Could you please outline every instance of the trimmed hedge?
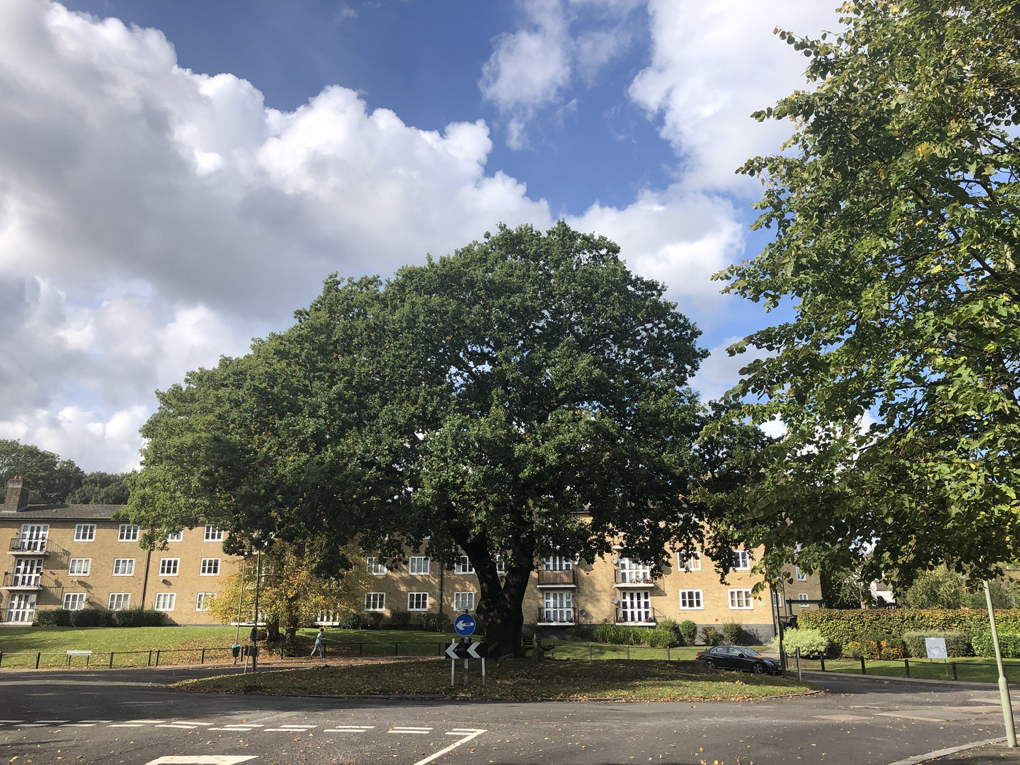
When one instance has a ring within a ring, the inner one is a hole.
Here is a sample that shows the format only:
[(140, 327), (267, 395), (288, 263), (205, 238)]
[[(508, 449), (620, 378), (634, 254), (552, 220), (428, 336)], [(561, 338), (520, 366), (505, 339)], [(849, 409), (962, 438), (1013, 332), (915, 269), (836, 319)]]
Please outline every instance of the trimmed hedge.
[[(855, 641), (859, 642), (868, 635), (873, 633), (901, 635), (907, 632), (963, 632), (969, 634), (983, 632), (988, 629), (988, 614), (982, 610), (959, 609), (949, 610), (896, 609), (848, 610), (820, 609), (803, 611), (798, 617), (798, 626), (802, 628), (817, 629), (829, 640), (842, 646)], [(1013, 633), (1020, 633), (1020, 610), (1004, 610), (996, 612), (996, 620), (1002, 630)]]
[[(1003, 658), (1020, 658), (1020, 634), (1006, 633), (999, 631), (998, 635), (1001, 654)], [(972, 643), (974, 651), (977, 656), (988, 658), (995, 656), (991, 633), (987, 631), (973, 636)], [(998, 622), (998, 611), (996, 617)]]
[[(834, 645), (823, 636), (819, 630), (799, 628), (801, 629), (785, 629), (783, 636), (783, 648), (789, 654), (793, 654), (799, 647), (802, 656), (811, 655), (824, 655), (828, 657), (834, 657)], [(779, 647), (779, 637), (777, 636), (773, 640), (772, 645), (777, 651)]]
[(163, 626), (168, 622), (164, 613), (152, 609), (134, 608), (116, 612), (115, 621), (117, 627), (140, 627)]
[(861, 640), (851, 641), (843, 647), (843, 654), (856, 658), (863, 658), (893, 660), (903, 659), (906, 655), (906, 645), (903, 639), (894, 634), (872, 634), (863, 636)]
[(114, 612), (102, 610), (95, 608), (88, 607), (83, 609), (70, 611), (70, 626), (78, 628), (89, 627), (110, 627), (116, 625)]
[(593, 632), (593, 642), (621, 645), (647, 645), (653, 647), (663, 647), (679, 645), (679, 637), (673, 627), (672, 621), (659, 624), (654, 628), (604, 624), (596, 626)]
[(903, 634), (903, 639), (906, 644), (908, 653), (911, 658), (926, 658), (927, 654), (925, 638), (945, 638), (948, 656), (953, 658), (964, 657), (972, 655), (971, 642), (970, 638), (966, 633), (957, 631), (941, 632), (935, 630), (926, 632), (907, 632)]
[(691, 620), (685, 620), (678, 625), (678, 630), (684, 645), (694, 645), (696, 641), (698, 629), (697, 624)]

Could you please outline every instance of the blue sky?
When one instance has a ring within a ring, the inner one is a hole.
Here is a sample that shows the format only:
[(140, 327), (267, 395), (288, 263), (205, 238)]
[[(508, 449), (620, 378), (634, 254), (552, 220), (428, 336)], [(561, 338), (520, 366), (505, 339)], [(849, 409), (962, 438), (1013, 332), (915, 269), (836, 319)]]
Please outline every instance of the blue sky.
[(154, 391), (181, 380), (187, 370), (245, 350), (251, 337), (288, 326), (292, 311), (312, 299), (326, 273), (382, 273), (465, 244), (500, 222), (547, 227), (557, 218), (616, 239), (633, 271), (666, 283), (669, 296), (704, 329), (703, 345), (715, 351), (693, 384), (711, 398), (734, 383), (739, 366), (720, 349), (769, 320), (759, 307), (719, 295), (711, 273), (759, 251), (765, 237), (748, 231), (758, 184), (732, 173), (748, 156), (777, 151), (790, 126), (755, 124), (747, 115), (803, 85), (804, 60), (771, 33), (776, 26), (812, 35), (838, 20), (828, 0), (694, 2), (687, 0), (435, 0), (198, 2), (194, 0), (7, 0), (0, 47), (0, 296), (5, 308), (0, 342), (0, 437), (19, 438), (72, 458), (86, 469), (122, 470), (137, 464), (138, 428), (155, 407)]

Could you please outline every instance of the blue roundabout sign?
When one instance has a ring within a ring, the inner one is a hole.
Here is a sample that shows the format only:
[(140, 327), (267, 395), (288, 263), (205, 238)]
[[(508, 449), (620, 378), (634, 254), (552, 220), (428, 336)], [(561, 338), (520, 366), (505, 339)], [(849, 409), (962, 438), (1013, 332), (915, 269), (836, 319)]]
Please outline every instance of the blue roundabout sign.
[(476, 627), (476, 620), (470, 615), (465, 613), (456, 617), (454, 624), (455, 633), (463, 637), (471, 636), (474, 632)]

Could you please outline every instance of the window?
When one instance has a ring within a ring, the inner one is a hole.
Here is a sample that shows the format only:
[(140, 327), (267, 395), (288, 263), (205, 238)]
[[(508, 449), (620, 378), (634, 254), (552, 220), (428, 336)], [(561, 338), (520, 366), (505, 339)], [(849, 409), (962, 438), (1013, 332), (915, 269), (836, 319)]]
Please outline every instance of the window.
[(214, 525), (206, 524), (204, 531), (204, 541), (208, 542), (213, 541), (223, 541), (224, 532)]
[(810, 606), (811, 605), (807, 602), (809, 598), (807, 593), (798, 593), (798, 606), (802, 608)]
[(366, 611), (385, 611), (386, 594), (381, 592), (371, 592), (365, 594), (364, 601)]
[(124, 610), (130, 608), (130, 593), (112, 593), (109, 595), (108, 606), (108, 610), (115, 611)]
[(456, 561), (454, 567), (454, 574), (475, 574), (475, 569), (467, 555), (463, 556), (459, 556)]
[(751, 590), (747, 589), (729, 589), (729, 609), (737, 609), (744, 610), (753, 608), (753, 604), (751, 596)]
[(693, 572), (701, 570), (701, 565), (700, 552), (694, 551), (690, 552), (677, 552), (677, 567), (679, 571)]
[(638, 590), (636, 591), (624, 591), (620, 593), (621, 601), (618, 614), (618, 621), (625, 622), (647, 623), (651, 616), (650, 599), (648, 590)]
[(218, 575), (220, 568), (220, 558), (201, 558), (200, 575), (205, 576), (211, 576)]
[(419, 593), (413, 592), (408, 594), (408, 611), (427, 611), (429, 597), (428, 593)]
[(388, 574), (385, 565), (381, 564), (377, 557), (367, 557), (367, 570), (369, 574), (379, 576)]
[(73, 540), (77, 542), (91, 542), (95, 540), (96, 524), (76, 524)]
[(572, 562), (570, 558), (561, 556), (552, 556), (544, 559), (543, 566), (543, 570), (548, 571), (566, 571), (572, 569)]
[[(49, 528), (48, 524), (35, 525), (31, 524), (25, 524), (21, 528), (17, 551), (34, 551), (42, 552), (46, 550), (46, 542)], [(34, 614), (34, 601), (33, 599), (32, 613)]]
[(175, 604), (175, 593), (157, 593), (154, 606), (155, 610), (167, 612), (174, 610)]
[(89, 576), (91, 559), (85, 558), (71, 558), (69, 562), (68, 575), (71, 576)]
[(501, 555), (496, 555), (495, 559), (497, 574), (507, 574), (506, 564), (506, 560), (505, 556)]
[(38, 587), (41, 583), (41, 577), (43, 570), (44, 558), (21, 558), (16, 560), (14, 567), (14, 571), (9, 581), (10, 585), (15, 587), (22, 586), (31, 586)]
[(139, 526), (128, 524), (122, 524), (119, 526), (118, 537), (118, 541), (138, 541), (139, 535)]
[(9, 596), (6, 615), (6, 621), (10, 622), (23, 623), (31, 625), (34, 620), (34, 616), (36, 601), (36, 593), (22, 593), (12, 592)]
[(733, 562), (732, 566), (734, 570), (750, 570), (750, 562), (748, 552), (743, 550), (733, 550)]
[(572, 593), (567, 591), (544, 592), (544, 606), (541, 621), (547, 624), (570, 624), (574, 623), (572, 599)]
[(796, 569), (796, 581), (807, 581), (807, 575), (803, 572), (799, 566)]
[(409, 573), (412, 575), (428, 575), (430, 572), (430, 559), (425, 556), (413, 556), (409, 558)]
[(86, 593), (65, 593), (63, 601), (63, 609), (72, 611), (81, 610), (85, 607), (86, 599)]
[(629, 583), (651, 583), (650, 567), (640, 562), (626, 558), (619, 559), (618, 582), (622, 584)]
[(133, 576), (135, 559), (127, 559), (119, 558), (114, 560), (113, 573), (114, 576)]
[(215, 597), (215, 593), (197, 593), (196, 600), (196, 611), (207, 611), (213, 598)]
[(679, 593), (679, 606), (681, 610), (703, 610), (702, 590), (697, 589), (695, 590), (681, 590)]
[(454, 610), (460, 612), (474, 610), (475, 600), (475, 592), (462, 592), (458, 591), (454, 593)]
[(178, 573), (180, 559), (176, 558), (164, 558), (160, 560), (159, 576), (176, 576)]
[(183, 542), (183, 530), (175, 532), (170, 533), (167, 538), (168, 542)]

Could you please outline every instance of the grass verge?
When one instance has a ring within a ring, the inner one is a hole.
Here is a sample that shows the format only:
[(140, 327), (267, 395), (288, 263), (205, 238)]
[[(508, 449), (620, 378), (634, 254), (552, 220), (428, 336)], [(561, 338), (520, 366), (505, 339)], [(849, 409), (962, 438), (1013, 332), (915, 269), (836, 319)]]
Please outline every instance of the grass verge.
[[(914, 679), (930, 679), (948, 681), (953, 681), (952, 662), (956, 663), (958, 681), (996, 683), (998, 679), (998, 672), (995, 660), (991, 658), (968, 657), (953, 659), (946, 663), (939, 661), (930, 663), (923, 659), (909, 659), (910, 677)], [(866, 660), (867, 675), (886, 677), (906, 677), (906, 668), (903, 660), (891, 661)], [(853, 659), (825, 660), (825, 671), (861, 675), (860, 661)], [(1003, 660), (1007, 677), (1013, 676), (1020, 677), (1020, 661)], [(819, 670), (820, 666), (819, 662), (802, 660), (802, 669), (807, 670)], [(791, 667), (795, 666), (791, 659)]]
[(479, 665), (472, 661), (472, 682), (466, 689), (462, 684), (462, 671), (458, 665), (456, 687), (450, 688), (450, 666), (445, 660), (425, 660), (413, 662), (362, 664), (334, 667), (268, 672), (258, 676), (233, 674), (182, 682), (173, 687), (192, 692), (261, 693), (271, 695), (336, 695), (365, 694), (438, 696), (453, 699), (534, 700), (600, 700), (617, 699), (637, 701), (740, 701), (802, 693), (814, 689), (811, 685), (781, 678), (728, 672), (712, 672), (690, 662), (594, 660), (489, 663), (486, 687), (480, 685)]

